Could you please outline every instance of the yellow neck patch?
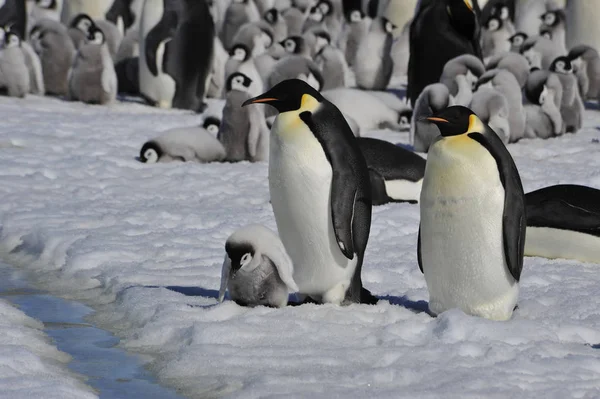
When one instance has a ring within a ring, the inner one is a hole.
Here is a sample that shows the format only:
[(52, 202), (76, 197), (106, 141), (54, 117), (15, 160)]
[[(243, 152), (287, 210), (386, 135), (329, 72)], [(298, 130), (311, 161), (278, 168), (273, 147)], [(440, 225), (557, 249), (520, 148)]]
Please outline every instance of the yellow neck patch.
[(308, 94), (304, 94), (301, 99), (301, 104), (299, 109), (282, 113), (278, 115), (276, 120), (277, 130), (277, 134), (281, 137), (287, 139), (300, 138), (304, 133), (309, 132), (311, 137), (313, 135), (300, 117), (300, 114), (307, 111), (313, 113), (319, 108), (320, 102), (312, 96)]
[(308, 94), (304, 94), (301, 99), (301, 105), (299, 111), (298, 109), (299, 113), (301, 113), (307, 111), (312, 112), (317, 109), (320, 103), (312, 96)]
[(469, 125), (467, 130), (465, 133), (457, 135), (445, 137), (442, 141), (444, 143), (444, 147), (451, 148), (455, 148), (459, 147), (466, 150), (475, 146), (481, 146), (477, 142), (468, 136), (468, 134), (473, 133), (483, 133), (485, 130), (485, 126), (483, 123), (476, 115), (472, 114), (469, 118)]
[(485, 126), (481, 120), (474, 114), (471, 114), (469, 118), (469, 124), (467, 132), (464, 134), (475, 133), (483, 133), (485, 130)]

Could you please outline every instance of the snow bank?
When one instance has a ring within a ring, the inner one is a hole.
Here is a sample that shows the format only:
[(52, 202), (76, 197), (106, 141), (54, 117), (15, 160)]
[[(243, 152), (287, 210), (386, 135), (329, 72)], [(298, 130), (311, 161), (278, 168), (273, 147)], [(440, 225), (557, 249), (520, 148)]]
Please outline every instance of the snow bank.
[[(98, 310), (94, 320), (119, 335), (125, 348), (151, 356), (150, 366), (161, 380), (196, 398), (224, 396), (251, 398), (282, 395), (297, 397), (502, 397), (591, 397), (600, 396), (600, 352), (592, 347), (600, 343), (600, 310), (595, 299), (600, 295), (600, 266), (560, 260), (526, 259), (518, 310), (512, 320), (502, 323), (474, 318), (451, 310), (434, 320), (424, 312), (428, 296), (424, 279), (417, 266), (416, 251), (419, 206), (396, 204), (375, 208), (370, 240), (363, 270), (363, 284), (383, 300), (376, 306), (303, 306), (280, 309), (244, 308), (228, 301), (216, 304), (225, 240), (235, 229), (253, 222), (276, 229), (269, 201), (266, 164), (141, 164), (135, 160), (143, 143), (164, 129), (199, 124), (202, 118), (189, 112), (156, 110), (137, 104), (116, 104), (105, 108), (36, 97), (20, 100), (0, 98), (0, 142), (20, 145), (0, 147), (0, 256), (33, 272), (38, 284), (56, 294), (86, 301)], [(528, 191), (560, 182), (600, 187), (600, 145), (591, 142), (598, 137), (599, 112), (588, 111), (583, 132), (546, 141), (525, 140), (510, 146)], [(371, 136), (407, 141), (407, 136), (375, 131)]]

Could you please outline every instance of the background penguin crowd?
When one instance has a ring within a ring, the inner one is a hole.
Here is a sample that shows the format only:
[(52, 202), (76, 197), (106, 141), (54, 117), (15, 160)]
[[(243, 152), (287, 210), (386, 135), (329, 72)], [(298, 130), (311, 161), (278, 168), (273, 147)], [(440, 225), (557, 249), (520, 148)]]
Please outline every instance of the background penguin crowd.
[[(271, 162), (270, 157), (286, 168), (277, 151), (287, 148), (281, 138), (285, 136), (283, 121), (293, 113), (308, 126), (305, 145), (325, 151), (321, 164), (336, 176), (348, 167), (339, 154), (353, 160), (355, 185), (361, 196), (359, 238), (348, 238), (348, 219), (336, 219), (334, 226), (337, 252), (313, 254), (315, 259), (333, 258), (339, 264), (351, 263), (357, 270), (347, 282), (333, 272), (311, 270), (313, 274), (325, 273), (334, 285), (324, 288), (302, 275), (303, 262), (290, 242), (304, 238), (304, 232), (279, 232), (283, 242), (267, 247), (260, 237), (277, 237), (254, 226), (228, 239), (222, 291), (233, 290), (236, 301), (252, 306), (255, 297), (259, 304), (285, 306), (284, 291), (310, 286), (305, 296), (318, 302), (374, 302), (373, 296), (361, 285), (360, 274), (370, 223), (370, 206), (394, 202), (418, 203), (421, 198), (442, 195), (425, 177), (434, 173), (422, 154), (437, 147), (432, 159), (443, 164), (445, 143), (454, 143), (455, 138), (477, 134), (489, 141), (488, 154), (501, 154), (503, 165), (511, 165), (499, 179), (519, 177), (504, 146), (525, 139), (546, 139), (577, 131), (582, 128), (583, 112), (600, 99), (600, 28), (596, 28), (600, 5), (581, 0), (92, 0), (0, 0), (0, 92), (8, 96), (49, 95), (99, 105), (120, 101), (141, 101), (151, 106), (182, 109), (201, 114), (198, 124), (154, 133), (140, 147), (139, 160), (148, 164), (159, 162)], [(599, 190), (575, 186), (555, 187), (524, 195), (523, 215), (532, 234), (521, 253), (534, 256), (558, 256), (600, 262), (600, 253), (589, 248), (600, 244)], [(364, 133), (380, 128), (407, 133), (410, 145), (400, 146), (385, 140), (360, 137)], [(342, 193), (330, 206), (344, 215), (357, 204), (337, 181), (330, 181), (331, 190)], [(253, 270), (277, 270), (281, 277), (264, 284), (248, 273)], [(496, 194), (508, 203), (518, 202), (520, 182)], [(435, 281), (426, 265), (441, 254), (431, 252), (419, 261), (428, 281)], [(296, 92), (278, 102), (263, 94), (282, 95), (281, 84)], [(444, 124), (448, 109), (464, 110), (453, 116), (453, 131)], [(517, 294), (513, 292), (502, 312), (502, 318), (509, 317)], [(557, 239), (578, 249), (555, 252)], [(513, 281), (518, 282), (521, 263), (513, 258)], [(471, 113), (477, 117), (478, 130), (469, 131)], [(276, 295), (261, 296), (260, 289), (277, 289)], [(319, 118), (324, 113), (334, 118), (324, 125)], [(207, 104), (217, 104), (216, 111), (206, 112)], [(436, 292), (442, 303), (451, 296)], [(293, 192), (278, 185), (276, 193)], [(254, 250), (267, 255), (255, 260)], [(304, 165), (309, 176), (315, 165)], [(433, 247), (426, 236), (422, 247)], [(296, 222), (285, 220), (285, 230)], [(252, 287), (244, 287), (243, 281), (251, 281)], [(425, 232), (432, 222), (425, 219)], [(487, 162), (487, 153), (477, 152)], [(301, 179), (292, 173), (286, 179)], [(286, 207), (275, 198), (275, 206)]]

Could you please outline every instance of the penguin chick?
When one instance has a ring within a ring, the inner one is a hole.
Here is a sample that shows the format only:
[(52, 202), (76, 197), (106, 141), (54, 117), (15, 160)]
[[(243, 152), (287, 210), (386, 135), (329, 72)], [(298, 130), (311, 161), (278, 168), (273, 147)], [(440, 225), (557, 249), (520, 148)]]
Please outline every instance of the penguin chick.
[(215, 35), (214, 40), (214, 53), (212, 69), (212, 74), (207, 92), (207, 97), (221, 99), (225, 90), (225, 77), (226, 65), (229, 58), (229, 53), (224, 48), (218, 36)]
[(571, 63), (568, 57), (562, 56), (555, 59), (550, 68), (550, 72), (556, 74), (560, 81), (562, 86), (563, 92), (560, 110), (565, 127), (566, 133), (575, 133), (581, 129), (583, 121), (584, 105), (579, 90), (577, 78), (575, 77)]
[(282, 14), (287, 26), (287, 36), (300, 36), (303, 31), (304, 19), (304, 15), (302, 11), (297, 8), (293, 7), (283, 11)]
[(317, 90), (322, 90), (324, 82), (321, 72), (317, 65), (312, 61), (297, 55), (294, 55), (280, 59), (274, 66), (267, 80), (266, 87), (273, 87), (284, 80), (293, 79), (299, 79), (304, 81)]
[(293, 278), (293, 265), (279, 237), (269, 229), (261, 225), (249, 225), (238, 230), (228, 237), (225, 245), (226, 255), (223, 263), (220, 289), (219, 294), (219, 303), (223, 300), (227, 290), (231, 299), (240, 305), (253, 307), (258, 306), (283, 307), (287, 305), (289, 292), (298, 292), (298, 288)]
[(106, 44), (112, 59), (115, 60), (121, 43), (123, 39), (123, 35), (117, 26), (113, 22), (106, 20), (100, 19), (93, 21), (97, 27), (101, 30), (105, 37)]
[(385, 90), (390, 82), (393, 70), (393, 61), (391, 55), (391, 50), (393, 42), (393, 38), (392, 34), (396, 27), (389, 21), (386, 18), (380, 17), (373, 21), (366, 36), (364, 36), (359, 45), (353, 65), (357, 86), (362, 89), (371, 90)]
[(440, 78), (440, 82), (448, 87), (450, 94), (453, 98), (453, 104), (467, 106), (470, 104), (473, 92), (478, 79), (485, 71), (485, 67), (480, 59), (470, 54), (466, 54), (457, 57), (447, 62), (443, 69), (442, 74)]
[(271, 8), (264, 13), (263, 18), (270, 26), (273, 32), (273, 39), (275, 42), (279, 42), (285, 39), (288, 35), (288, 27), (285, 20), (280, 11), (276, 8)]
[(474, 93), (471, 108), (473, 112), (497, 134), (504, 144), (508, 144), (511, 138), (511, 131), (509, 123), (509, 103), (503, 94), (492, 88), (484, 88)]
[(85, 45), (81, 46), (74, 60), (69, 80), (69, 95), (71, 99), (94, 104), (104, 104), (115, 101), (117, 92), (117, 77), (109, 51), (105, 41), (105, 37), (102, 31), (94, 25), (90, 29), (88, 37), (88, 41)]
[(312, 59), (312, 50), (308, 44), (305, 38), (301, 36), (292, 36), (287, 38), (280, 43), (286, 52), (293, 55), (297, 55), (302, 56), (308, 59)]
[(200, 127), (189, 127), (185, 128), (178, 128), (169, 130), (154, 138), (146, 142), (142, 147), (140, 153), (140, 161), (146, 163), (162, 163), (175, 161), (204, 163), (213, 162), (219, 162), (224, 160), (226, 155), (225, 149), (215, 136), (215, 135)]
[(563, 10), (557, 9), (559, 10), (550, 10), (541, 15), (542, 24), (540, 27), (540, 34), (546, 31), (550, 33), (550, 38), (562, 55), (567, 53), (566, 46), (566, 16)]
[(514, 34), (508, 39), (511, 47), (510, 50), (512, 52), (520, 53), (523, 45), (528, 38), (528, 35), (522, 32), (518, 32)]
[(323, 17), (323, 24), (324, 26), (331, 36), (331, 43), (337, 44), (341, 34), (343, 25), (343, 21), (342, 14), (343, 12), (340, 1), (324, 0), (320, 0), (317, 4), (322, 13)]
[(436, 83), (426, 87), (416, 101), (412, 116), (410, 138), (410, 143), (416, 152), (428, 152), (429, 148), (435, 139), (440, 134), (438, 129), (430, 124), (423, 121), (423, 119), (444, 109), (451, 105), (451, 98), (449, 90), (447, 86), (441, 83)]
[(16, 97), (23, 98), (30, 90), (30, 77), (26, 62), (25, 55), (21, 46), (21, 40), (16, 32), (5, 28), (4, 31), (4, 39), (0, 49), (0, 89), (5, 89), (9, 97)]
[[(490, 85), (492, 89), (503, 95), (507, 102), (508, 112), (507, 118), (509, 125), (509, 129), (504, 129), (509, 135), (504, 143), (515, 142), (523, 138), (526, 124), (526, 116), (522, 105), (523, 99), (520, 85), (514, 75), (507, 70), (497, 69), (488, 71), (482, 76), (477, 83), (477, 90), (486, 85)], [(473, 105), (476, 101), (474, 96), (472, 103), (472, 109), (478, 116), (482, 117)]]
[(364, 36), (365, 38), (370, 29), (371, 19), (367, 17), (365, 13), (357, 9), (349, 12), (347, 17), (348, 21), (348, 29), (345, 40), (345, 54), (346, 60), (349, 66), (353, 66), (360, 42)]
[(268, 160), (269, 138), (269, 130), (265, 122), (263, 111), (257, 107), (243, 108), (242, 104), (251, 98), (249, 91), (252, 81), (249, 77), (239, 72), (231, 74), (227, 81), (227, 94), (220, 129), (217, 137), (222, 144), (226, 151), (226, 160), (230, 162), (248, 161), (255, 162)]
[(510, 38), (512, 37), (512, 33), (506, 28), (503, 20), (496, 16), (492, 16), (483, 24), (482, 37), (482, 53), (484, 58), (509, 51), (511, 48)]
[(520, 52), (528, 60), (531, 67), (536, 67), (541, 69), (548, 70), (553, 60), (564, 54), (550, 39), (540, 36), (535, 37), (531, 37), (527, 39), (521, 48)]
[(600, 94), (600, 57), (598, 51), (592, 47), (584, 45), (580, 45), (572, 48), (569, 53), (568, 56), (574, 69), (579, 82), (580, 93), (583, 99), (597, 99)]
[(240, 27), (249, 22), (255, 22), (259, 20), (258, 10), (252, 0), (236, 0), (231, 2), (225, 13), (224, 20), (220, 32), (220, 38), (226, 50), (230, 50), (233, 45), (233, 40)]
[(486, 66), (486, 70), (501, 69), (506, 70), (512, 73), (517, 80), (519, 87), (523, 88), (526, 84), (530, 69), (529, 63), (525, 57), (518, 53), (508, 52), (509, 53), (500, 54), (489, 59)]
[[(245, 44), (238, 43), (231, 48), (230, 56), (225, 65), (225, 70), (226, 82), (233, 73), (238, 72), (242, 73), (250, 79), (251, 83), (249, 90), (250, 94), (260, 93), (264, 91), (264, 82), (249, 48)], [(227, 92), (227, 84), (225, 84), (225, 90), (223, 94), (225, 96)]]
[(532, 72), (525, 88), (525, 94), (530, 103), (525, 105), (526, 117), (526, 125), (525, 138), (539, 138), (546, 139), (564, 134), (563, 126), (563, 122), (560, 111), (560, 105), (562, 98), (562, 86), (558, 77), (546, 71), (537, 70)]
[(324, 28), (325, 26), (324, 19), (325, 17), (319, 6), (316, 4), (311, 7), (309, 12), (305, 19), (302, 30), (304, 32), (315, 27), (320, 28)]
[(263, 21), (255, 22), (247, 23), (240, 27), (232, 41), (232, 48), (239, 44), (244, 44), (250, 51), (253, 58), (265, 52), (273, 43), (274, 34), (270, 26)]
[(216, 137), (218, 134), (220, 130), (221, 123), (221, 119), (217, 117), (213, 116), (209, 116), (204, 119), (202, 127), (208, 132), (212, 135)]
[(22, 41), (21, 46), (25, 59), (30, 78), (30, 92), (31, 94), (43, 96), (45, 93), (45, 86), (44, 82), (41, 62), (39, 57), (31, 45), (27, 42)]
[(322, 48), (315, 58), (315, 62), (322, 72), (324, 83), (323, 90), (327, 90), (339, 87), (347, 87), (350, 83), (350, 72), (343, 53), (341, 50), (328, 44)]
[(86, 14), (81, 13), (75, 16), (71, 21), (68, 29), (68, 33), (77, 51), (82, 45), (86, 44), (90, 32), (90, 28), (95, 25), (95, 24), (91, 17)]

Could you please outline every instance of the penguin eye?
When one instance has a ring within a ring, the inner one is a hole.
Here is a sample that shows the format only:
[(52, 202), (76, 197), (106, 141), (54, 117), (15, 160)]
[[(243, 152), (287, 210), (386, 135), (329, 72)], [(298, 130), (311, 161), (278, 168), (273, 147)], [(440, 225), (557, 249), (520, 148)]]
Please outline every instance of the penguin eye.
[(240, 260), (240, 267), (243, 267), (247, 265), (251, 262), (252, 258), (252, 255), (249, 253), (245, 253)]

